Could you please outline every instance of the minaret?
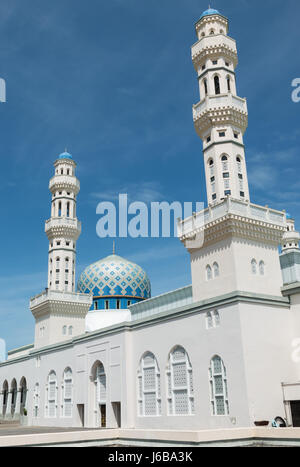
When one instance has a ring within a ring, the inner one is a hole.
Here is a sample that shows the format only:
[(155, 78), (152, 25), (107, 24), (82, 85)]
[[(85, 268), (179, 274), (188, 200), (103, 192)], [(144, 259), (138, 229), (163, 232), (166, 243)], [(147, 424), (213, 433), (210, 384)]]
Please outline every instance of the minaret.
[(30, 309), (35, 319), (35, 349), (51, 345), (68, 340), (85, 333), (85, 318), (92, 304), (92, 295), (75, 293), (76, 242), (81, 232), (81, 225), (76, 216), (76, 198), (80, 189), (80, 184), (75, 175), (76, 164), (70, 154), (66, 151), (57, 158), (54, 164), (55, 174), (50, 180), (49, 187), (52, 195), (51, 210), (51, 218), (46, 221), (45, 229), (49, 242), (48, 287), (40, 294), (30, 299)]
[(235, 41), (228, 36), (228, 20), (216, 10), (210, 9), (203, 13), (195, 26), (199, 41), (192, 46), (192, 60), (198, 74), (201, 101), (193, 107), (195, 129), (203, 142), (204, 161), (207, 187), (208, 207), (188, 218), (178, 222), (179, 237), (191, 255), (191, 270), (194, 301), (206, 300), (239, 293), (281, 296), (282, 280), (278, 251), (278, 247), (287, 228), (286, 212), (271, 209), (267, 206), (260, 206), (250, 203), (243, 137), (248, 121), (246, 100), (237, 96), (235, 77), (235, 69), (237, 65), (237, 53)]
[(195, 128), (203, 143), (203, 147), (208, 204), (212, 205), (219, 202), (228, 196), (245, 201), (249, 201), (249, 192), (243, 140), (243, 136), (248, 123), (247, 101), (237, 96), (235, 70), (238, 62), (236, 42), (228, 36), (228, 20), (216, 10), (209, 8), (201, 16), (196, 25), (196, 31), (198, 38), (198, 42), (192, 46), (192, 60), (198, 75), (200, 102), (193, 106), (193, 116)]
[(287, 229), (282, 238), (281, 244), (282, 252), (280, 256), (280, 260), (283, 280), (283, 283), (286, 288), (289, 295), (294, 287), (299, 295), (300, 273), (300, 251), (299, 246), (300, 236), (299, 232), (295, 230), (295, 222), (288, 213), (287, 215)]
[(76, 199), (81, 186), (75, 175), (76, 164), (71, 155), (67, 152), (63, 152), (54, 163), (55, 171), (55, 175), (51, 178), (49, 186), (52, 195), (51, 208), (51, 218), (46, 221), (45, 229), (49, 242), (48, 283), (48, 289), (53, 290), (71, 292), (75, 292), (76, 243), (81, 231), (81, 225), (76, 216)]

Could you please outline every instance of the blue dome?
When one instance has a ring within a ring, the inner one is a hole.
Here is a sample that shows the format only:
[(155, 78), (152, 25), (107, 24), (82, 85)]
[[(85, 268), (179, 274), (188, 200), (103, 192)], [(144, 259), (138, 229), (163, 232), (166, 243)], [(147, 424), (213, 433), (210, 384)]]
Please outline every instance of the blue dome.
[(219, 11), (214, 9), (208, 8), (210, 9), (208, 9), (202, 13), (202, 16), (201, 14), (200, 21), (203, 17), (211, 15), (216, 15), (216, 14), (220, 15)]
[(64, 152), (58, 156), (58, 159), (72, 159), (72, 155), (65, 151), (66, 152)]
[(151, 297), (151, 285), (148, 277), (146, 273), (140, 266), (117, 255), (111, 255), (94, 263), (86, 268), (81, 275), (78, 282), (77, 287), (78, 292), (85, 293), (91, 293), (96, 297), (127, 297), (139, 299), (147, 299)]

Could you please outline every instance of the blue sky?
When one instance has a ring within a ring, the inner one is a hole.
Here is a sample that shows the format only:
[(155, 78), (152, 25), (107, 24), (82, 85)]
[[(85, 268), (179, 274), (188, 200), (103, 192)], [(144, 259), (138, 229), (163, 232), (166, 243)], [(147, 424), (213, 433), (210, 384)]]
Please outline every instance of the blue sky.
[[(1, 131), (1, 160), (0, 183), (1, 205), (0, 255), (0, 336), (6, 339), (8, 348), (33, 342), (33, 319), (28, 307), (29, 298), (45, 288), (47, 277), (47, 239), (44, 233), (44, 220), (50, 216), (50, 198), (48, 182), (53, 173), (53, 160), (67, 147), (77, 162), (81, 188), (78, 206), (78, 215), (83, 224), (83, 232), (78, 243), (78, 274), (87, 265), (111, 253), (112, 240), (98, 238), (96, 234), (96, 205), (103, 199), (112, 199), (120, 192), (128, 193), (134, 200), (205, 201), (205, 191), (201, 143), (193, 128), (191, 105), (199, 101), (196, 75), (190, 59), (190, 47), (196, 40), (194, 24), (208, 5), (203, 0), (165, 0), (161, 1), (121, 0), (90, 0), (86, 2), (79, 0), (2, 0), (0, 4), (0, 76), (7, 81), (7, 103), (0, 105)], [(230, 35), (237, 40), (239, 59), (237, 74), (238, 95), (248, 98), (249, 127), (245, 136), (246, 152), (252, 201), (280, 209), (287, 209), (296, 219), (300, 228), (299, 171), (300, 105), (291, 101), (291, 81), (300, 75), (298, 46), (300, 42), (299, 16), (300, 4), (298, 0), (219, 0), (211, 5), (230, 19)], [(155, 295), (190, 283), (189, 257), (177, 239), (122, 239), (117, 241), (117, 253), (137, 262), (149, 273)]]

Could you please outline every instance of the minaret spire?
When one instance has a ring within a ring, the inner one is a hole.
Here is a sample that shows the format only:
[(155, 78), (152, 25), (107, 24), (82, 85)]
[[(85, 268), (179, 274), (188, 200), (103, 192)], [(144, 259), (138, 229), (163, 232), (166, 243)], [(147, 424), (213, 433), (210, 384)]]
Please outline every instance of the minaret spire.
[(247, 101), (237, 96), (235, 76), (235, 69), (238, 63), (236, 42), (227, 35), (228, 29), (228, 20), (216, 10), (211, 10), (209, 5), (209, 10), (205, 11), (196, 25), (196, 32), (199, 40), (192, 48), (192, 60), (198, 75), (200, 98), (199, 103), (193, 106), (193, 117), (196, 131), (203, 142), (203, 146), (208, 204), (212, 205), (218, 203), (228, 196), (245, 201), (249, 201), (249, 192), (243, 138), (248, 122)]
[(75, 292), (76, 243), (81, 232), (81, 225), (76, 216), (76, 200), (80, 187), (79, 182), (75, 175), (76, 164), (71, 155), (66, 151), (57, 158), (54, 164), (55, 170), (55, 174), (50, 181), (49, 187), (52, 194), (51, 209), (51, 218), (46, 221), (45, 231), (49, 240), (48, 288), (50, 290), (54, 290), (70, 292)]

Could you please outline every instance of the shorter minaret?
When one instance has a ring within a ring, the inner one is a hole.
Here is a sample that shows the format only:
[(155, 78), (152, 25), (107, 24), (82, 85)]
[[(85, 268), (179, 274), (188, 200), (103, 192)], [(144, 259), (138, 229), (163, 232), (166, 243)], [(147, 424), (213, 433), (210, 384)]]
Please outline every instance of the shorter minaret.
[(51, 218), (46, 221), (45, 230), (49, 241), (48, 286), (45, 291), (30, 300), (30, 309), (35, 319), (35, 349), (65, 341), (84, 333), (86, 329), (85, 318), (92, 304), (92, 294), (75, 293), (76, 242), (81, 232), (81, 225), (76, 216), (76, 199), (80, 189), (80, 184), (75, 175), (76, 164), (69, 152), (63, 152), (54, 163), (55, 175), (50, 180), (49, 187), (52, 195), (51, 210)]
[(76, 164), (71, 155), (67, 152), (63, 152), (54, 163), (55, 171), (55, 175), (51, 178), (49, 186), (52, 195), (51, 210), (51, 218), (46, 221), (45, 229), (49, 242), (48, 283), (48, 288), (52, 290), (74, 292), (75, 288), (76, 243), (81, 231), (81, 225), (76, 216), (76, 199), (80, 189), (80, 184), (75, 175)]

